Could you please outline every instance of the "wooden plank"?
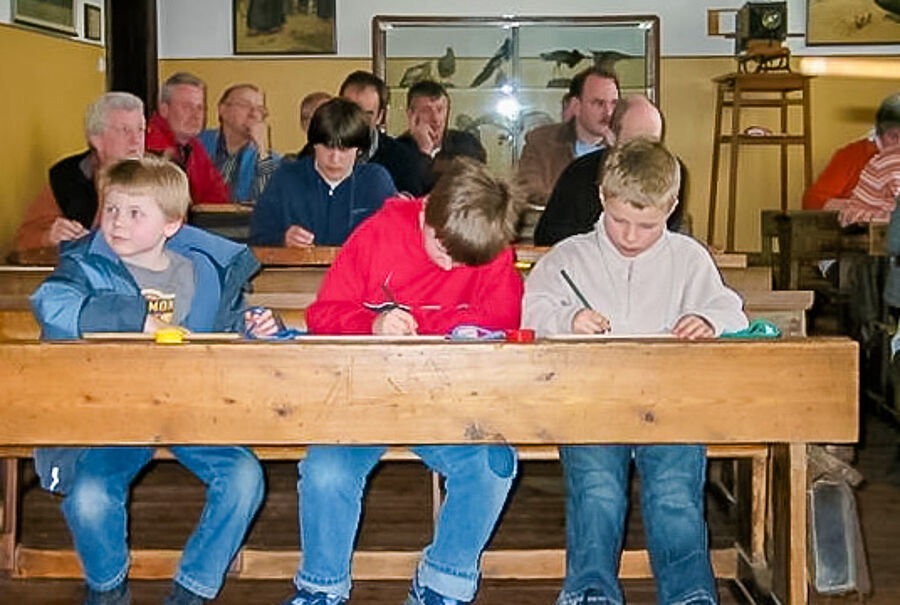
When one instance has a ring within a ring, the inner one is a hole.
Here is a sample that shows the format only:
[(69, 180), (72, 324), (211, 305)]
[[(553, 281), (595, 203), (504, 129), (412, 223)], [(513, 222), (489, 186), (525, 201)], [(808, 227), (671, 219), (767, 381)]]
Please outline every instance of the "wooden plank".
[(263, 266), (330, 266), (341, 247), (323, 246), (313, 246), (304, 248), (286, 247), (252, 247), (253, 253)]
[(2, 265), (0, 268), (0, 295), (30, 295), (40, 284), (45, 279), (52, 273), (54, 267), (48, 266), (28, 267), (24, 266)]
[(252, 214), (253, 210), (253, 206), (248, 204), (228, 203), (207, 203), (203, 204), (192, 204), (189, 210), (193, 216), (205, 214), (214, 215), (244, 215), (248, 216)]
[(772, 290), (772, 269), (768, 266), (754, 266), (742, 268), (720, 268), (723, 279), (727, 285), (738, 292), (757, 291), (765, 291)]
[(808, 310), (812, 307), (814, 300), (814, 292), (803, 290), (774, 290), (764, 291), (755, 290), (742, 293), (746, 307), (751, 307), (759, 311), (766, 310)]
[(19, 496), (18, 467), (19, 461), (15, 459), (0, 460), (0, 469), (2, 469), (3, 503), (0, 513), (0, 520), (2, 524), (0, 528), (0, 570), (7, 571), (13, 569), (14, 563), (16, 540), (18, 525), (18, 508)]
[[(557, 579), (565, 576), (565, 551), (561, 549), (535, 549), (531, 550), (486, 550), (482, 558), (483, 577), (490, 579)], [(356, 580), (406, 580), (411, 577), (421, 556), (419, 551), (355, 551), (352, 562), (352, 577)], [(242, 579), (267, 580), (289, 579), (293, 577), (302, 556), (300, 551), (267, 551), (255, 549), (243, 549), (230, 576)], [(73, 550), (43, 550), (19, 546), (17, 550), (15, 575), (20, 578), (62, 578), (81, 577), (81, 568)], [(131, 566), (129, 575), (130, 579), (169, 579), (174, 573), (181, 555), (179, 550), (133, 549), (131, 553)], [(623, 579), (639, 579), (652, 577), (648, 552), (644, 550), (629, 550), (622, 553), (619, 576)], [(730, 579), (736, 578), (737, 554), (733, 548), (711, 550), (711, 556), (715, 577)]]
[[(170, 443), (280, 445), (311, 443), (455, 443), (505, 441), (519, 444), (688, 442), (743, 443), (804, 441), (853, 442), (858, 438), (858, 346), (847, 338), (784, 341), (711, 341), (690, 343), (667, 341), (506, 344), (495, 343), (387, 344), (220, 343), (164, 346), (147, 343), (0, 343), (0, 370), (6, 378), (0, 397), (0, 445), (71, 444), (165, 444)], [(685, 368), (701, 369), (686, 379)]]
[(286, 293), (297, 292), (315, 294), (327, 270), (327, 267), (275, 267), (265, 269), (255, 276), (251, 282), (254, 293)]

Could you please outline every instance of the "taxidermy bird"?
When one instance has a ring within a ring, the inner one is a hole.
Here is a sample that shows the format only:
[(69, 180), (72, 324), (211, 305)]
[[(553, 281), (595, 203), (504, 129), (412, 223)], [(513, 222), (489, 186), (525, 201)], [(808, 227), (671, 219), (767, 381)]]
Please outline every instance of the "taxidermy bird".
[(437, 70), (440, 77), (444, 79), (448, 78), (454, 74), (456, 69), (456, 59), (455, 54), (452, 48), (448, 46), (444, 55), (437, 60)]
[(470, 85), (471, 89), (477, 87), (489, 79), (494, 72), (500, 67), (503, 62), (509, 60), (511, 53), (511, 39), (507, 38), (491, 58), (487, 62), (479, 73), (475, 78)]
[(587, 57), (575, 48), (571, 50), (556, 50), (544, 53), (540, 53), (539, 57), (545, 61), (550, 61), (555, 63), (558, 70), (564, 64), (570, 68), (574, 67), (576, 65), (582, 60)]
[(900, 0), (874, 0), (875, 4), (889, 13), (888, 17), (894, 20), (900, 19)]
[(424, 80), (428, 80), (432, 78), (432, 72), (431, 61), (427, 61), (410, 67), (405, 70), (400, 80), (399, 85), (401, 87), (407, 87), (411, 86), (417, 82)]
[(615, 50), (604, 50), (602, 51), (592, 51), (593, 61), (595, 68), (607, 71), (614, 71), (615, 65), (619, 60), (629, 58), (632, 56)]

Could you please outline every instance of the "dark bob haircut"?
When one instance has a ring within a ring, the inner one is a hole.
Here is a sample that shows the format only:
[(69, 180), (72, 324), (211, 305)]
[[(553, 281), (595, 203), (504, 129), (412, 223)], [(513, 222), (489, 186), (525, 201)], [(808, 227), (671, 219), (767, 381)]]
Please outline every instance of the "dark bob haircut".
[(361, 153), (366, 153), (370, 145), (371, 137), (369, 121), (361, 108), (354, 102), (338, 97), (325, 102), (317, 108), (311, 120), (308, 132), (308, 140), (310, 144), (320, 144), (332, 148), (358, 148)]

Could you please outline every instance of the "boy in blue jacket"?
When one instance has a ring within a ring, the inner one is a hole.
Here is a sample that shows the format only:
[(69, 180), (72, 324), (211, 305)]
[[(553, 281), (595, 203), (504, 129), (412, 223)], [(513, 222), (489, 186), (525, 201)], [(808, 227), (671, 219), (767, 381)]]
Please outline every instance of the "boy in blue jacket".
[[(86, 332), (154, 331), (167, 326), (182, 326), (193, 331), (233, 331), (243, 328), (256, 337), (270, 335), (278, 329), (270, 312), (242, 315), (244, 287), (259, 265), (247, 247), (182, 224), (190, 201), (188, 181), (181, 169), (166, 160), (150, 157), (116, 163), (100, 178), (101, 229), (65, 247), (55, 272), (32, 294), (31, 303), (45, 339), (74, 339)], [(35, 451), (36, 468), (45, 489), (64, 495), (61, 506), (83, 568), (87, 587), (85, 605), (126, 605), (131, 602), (128, 587), (127, 502), (131, 481), (152, 459), (154, 447), (94, 447), (90, 448), (40, 448)], [(207, 485), (206, 502), (200, 521), (185, 547), (166, 605), (200, 604), (219, 593), (226, 571), (263, 499), (264, 485), (260, 463), (246, 447), (170, 447), (176, 458)]]

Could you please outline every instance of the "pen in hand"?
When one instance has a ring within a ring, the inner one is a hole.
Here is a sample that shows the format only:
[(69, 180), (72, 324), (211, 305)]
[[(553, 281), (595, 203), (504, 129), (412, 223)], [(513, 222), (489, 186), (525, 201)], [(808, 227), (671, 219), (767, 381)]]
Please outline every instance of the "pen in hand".
[(608, 318), (593, 310), (594, 309), (564, 269), (560, 269), (560, 273), (581, 303), (584, 308), (577, 312), (572, 322), (572, 329), (574, 333), (594, 334), (597, 333), (603, 334), (607, 333), (612, 329)]
[(565, 269), (561, 269), (560, 272), (562, 276), (584, 307), (589, 310), (594, 310), (590, 304), (581, 292), (567, 273)]

